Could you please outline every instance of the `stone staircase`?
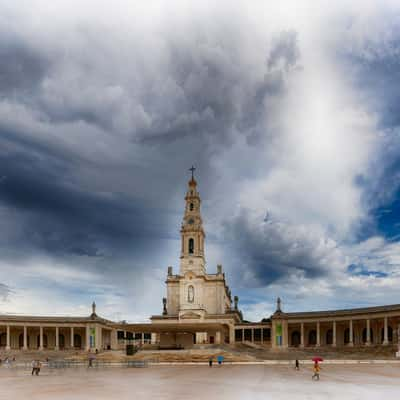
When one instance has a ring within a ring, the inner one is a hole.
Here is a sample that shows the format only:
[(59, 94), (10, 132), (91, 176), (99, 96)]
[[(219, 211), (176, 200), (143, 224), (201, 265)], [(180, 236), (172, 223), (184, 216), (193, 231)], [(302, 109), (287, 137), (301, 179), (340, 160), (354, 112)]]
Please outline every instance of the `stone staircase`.
[(330, 347), (324, 347), (306, 348), (302, 349), (298, 348), (292, 348), (285, 350), (273, 350), (270, 348), (252, 348), (243, 344), (235, 344), (236, 351), (242, 352), (252, 356), (258, 360), (281, 360), (310, 359), (315, 356), (319, 356), (325, 359), (347, 359), (351, 360), (380, 359), (394, 359), (397, 350), (397, 346), (384, 346), (340, 347), (333, 349)]

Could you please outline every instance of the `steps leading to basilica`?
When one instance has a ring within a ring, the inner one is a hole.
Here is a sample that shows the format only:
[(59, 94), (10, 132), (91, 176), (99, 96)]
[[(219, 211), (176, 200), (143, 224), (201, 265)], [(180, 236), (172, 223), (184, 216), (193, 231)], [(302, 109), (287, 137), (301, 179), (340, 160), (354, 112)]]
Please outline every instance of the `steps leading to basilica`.
[(293, 360), (297, 359), (302, 360), (310, 359), (315, 356), (319, 356), (325, 359), (344, 359), (355, 360), (394, 359), (397, 350), (397, 346), (384, 346), (340, 347), (333, 349), (330, 347), (320, 347), (300, 349), (301, 348), (292, 348), (285, 350), (273, 350), (270, 348), (251, 348), (245, 344), (236, 344), (234, 347), (237, 352), (242, 352), (252, 356), (259, 360)]

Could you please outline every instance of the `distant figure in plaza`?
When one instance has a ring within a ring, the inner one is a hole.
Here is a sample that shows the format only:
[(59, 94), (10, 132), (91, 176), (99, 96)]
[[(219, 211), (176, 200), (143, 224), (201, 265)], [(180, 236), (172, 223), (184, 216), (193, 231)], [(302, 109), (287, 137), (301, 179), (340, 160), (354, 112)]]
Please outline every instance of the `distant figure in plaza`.
[(40, 372), (42, 364), (41, 363), (38, 359), (37, 361), (36, 366), (36, 375), (38, 376)]
[(213, 362), (213, 358), (211, 356), (209, 359), (209, 367), (212, 367)]
[(222, 355), (218, 355), (220, 356), (217, 356), (217, 361), (219, 366), (221, 366), (224, 358)]
[(298, 370), (299, 370), (299, 361), (297, 358), (295, 361), (295, 369)]
[(90, 353), (88, 360), (88, 367), (93, 367), (93, 361), (95, 358), (95, 356), (91, 354)]
[(313, 381), (314, 379), (319, 380), (320, 378), (320, 367), (318, 362), (315, 362), (314, 365), (313, 369), (314, 375), (312, 377)]
[(31, 367), (32, 365), (32, 377), (36, 372), (36, 368), (37, 368), (36, 364), (37, 364), (36, 360), (32, 360)]

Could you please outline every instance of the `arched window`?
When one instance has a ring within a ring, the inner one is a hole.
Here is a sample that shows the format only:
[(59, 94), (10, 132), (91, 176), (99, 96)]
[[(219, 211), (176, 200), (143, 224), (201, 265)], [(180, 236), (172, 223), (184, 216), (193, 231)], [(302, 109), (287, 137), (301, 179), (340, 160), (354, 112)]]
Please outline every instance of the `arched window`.
[(194, 240), (195, 239), (191, 238), (189, 240), (189, 254), (193, 254), (194, 252)]
[(194, 301), (194, 288), (191, 284), (188, 288), (188, 302), (193, 303)]
[(194, 204), (192, 203), (191, 202), (189, 207), (190, 211), (193, 211), (194, 207)]

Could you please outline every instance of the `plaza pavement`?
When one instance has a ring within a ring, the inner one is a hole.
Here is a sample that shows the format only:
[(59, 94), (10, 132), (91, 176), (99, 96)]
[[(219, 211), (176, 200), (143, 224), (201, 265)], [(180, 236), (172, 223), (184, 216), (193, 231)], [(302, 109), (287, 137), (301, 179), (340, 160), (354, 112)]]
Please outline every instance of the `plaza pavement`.
[(88, 369), (84, 367), (65, 369), (51, 369), (44, 367), (39, 377), (31, 376), (28, 368), (0, 368), (0, 399), (61, 400), (79, 400), (170, 399), (183, 400), (212, 399), (230, 400), (243, 399), (272, 399), (276, 400), (285, 399), (375, 399), (390, 396), (397, 398), (400, 391), (400, 364), (322, 364), (321, 381), (311, 381), (312, 365), (303, 365), (299, 371), (295, 371), (291, 365), (226, 365), (209, 367), (205, 365), (153, 366), (146, 368), (112, 368)]

